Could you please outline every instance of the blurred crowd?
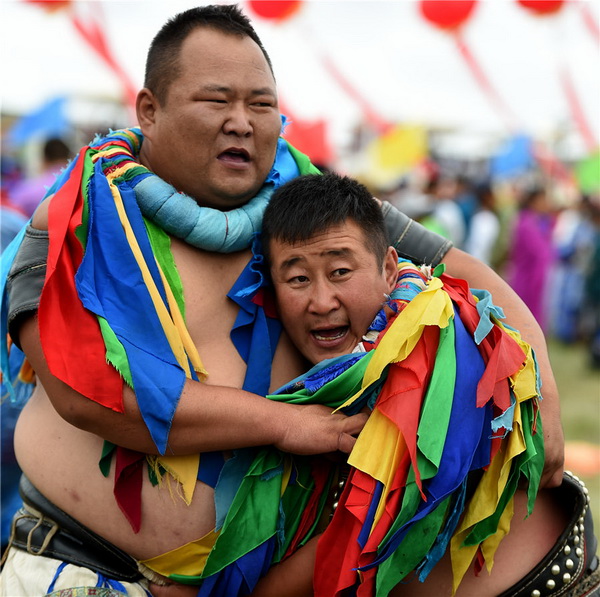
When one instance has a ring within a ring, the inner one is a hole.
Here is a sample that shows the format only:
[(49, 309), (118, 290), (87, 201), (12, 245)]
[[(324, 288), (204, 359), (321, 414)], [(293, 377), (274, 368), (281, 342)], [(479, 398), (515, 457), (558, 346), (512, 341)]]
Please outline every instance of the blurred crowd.
[(583, 342), (589, 348), (590, 367), (600, 368), (600, 195), (571, 192), (568, 196), (550, 181), (534, 177), (508, 183), (447, 174), (433, 163), (416, 175), (407, 176), (396, 188), (379, 194), (425, 226), (452, 240), (455, 246), (475, 256), (489, 265), (510, 284), (532, 311), (545, 333), (565, 343)]
[(1, 165), (1, 221), (0, 245), (3, 250), (31, 216), (73, 154), (65, 140), (57, 137), (51, 137), (43, 141), (39, 147), (34, 147), (38, 154), (31, 158), (24, 158), (20, 159), (13, 156), (2, 156)]

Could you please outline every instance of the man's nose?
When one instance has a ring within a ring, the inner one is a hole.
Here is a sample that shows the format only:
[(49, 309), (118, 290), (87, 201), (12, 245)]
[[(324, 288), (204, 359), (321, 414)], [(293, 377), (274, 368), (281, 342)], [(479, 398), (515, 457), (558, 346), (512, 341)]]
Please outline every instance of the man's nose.
[(316, 283), (312, 285), (309, 309), (314, 313), (322, 315), (330, 312), (339, 308), (340, 304), (334, 287), (328, 283)]
[(249, 111), (246, 106), (241, 103), (234, 102), (231, 105), (227, 115), (227, 118), (224, 124), (223, 129), (226, 134), (235, 134), (241, 136), (247, 136), (252, 134), (253, 128)]

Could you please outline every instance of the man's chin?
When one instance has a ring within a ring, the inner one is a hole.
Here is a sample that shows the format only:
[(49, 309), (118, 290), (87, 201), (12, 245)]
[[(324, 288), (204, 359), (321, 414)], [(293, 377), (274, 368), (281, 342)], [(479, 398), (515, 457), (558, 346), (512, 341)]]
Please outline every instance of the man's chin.
[(197, 201), (199, 205), (208, 207), (222, 211), (230, 211), (246, 205), (258, 192), (260, 186), (258, 190), (250, 189), (234, 189), (223, 191), (216, 193), (211, 196)]

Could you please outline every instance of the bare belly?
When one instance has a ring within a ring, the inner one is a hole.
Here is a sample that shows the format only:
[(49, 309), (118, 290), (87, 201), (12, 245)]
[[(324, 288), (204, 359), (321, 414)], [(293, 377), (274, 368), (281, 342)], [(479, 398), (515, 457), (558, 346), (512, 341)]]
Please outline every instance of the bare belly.
[(147, 475), (143, 474), (142, 505), (142, 527), (135, 535), (113, 497), (114, 465), (107, 479), (102, 474), (98, 466), (103, 440), (66, 422), (56, 413), (42, 388), (38, 388), (20, 416), (15, 431), (15, 451), (21, 468), (35, 486), (51, 501), (90, 529), (138, 559), (146, 559), (166, 552), (203, 536), (214, 527), (215, 517), (212, 488), (198, 481), (190, 507), (165, 484), (162, 488), (151, 485)]

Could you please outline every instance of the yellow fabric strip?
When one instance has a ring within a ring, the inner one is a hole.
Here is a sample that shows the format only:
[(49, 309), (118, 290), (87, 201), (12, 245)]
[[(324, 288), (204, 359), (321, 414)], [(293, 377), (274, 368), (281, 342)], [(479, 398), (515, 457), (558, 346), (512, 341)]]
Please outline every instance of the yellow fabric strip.
[(533, 350), (531, 346), (523, 341), (519, 333), (503, 326), (501, 326), (507, 334), (517, 342), (525, 354), (526, 358), (524, 365), (517, 373), (511, 376), (511, 380), (516, 398), (518, 402), (522, 402), (531, 398), (537, 398), (537, 380), (535, 360), (533, 354)]
[(466, 507), (462, 519), (451, 540), (451, 555), (453, 574), (453, 595), (470, 565), (477, 551), (477, 546), (462, 546), (463, 542), (470, 532), (473, 525), (491, 515), (496, 509), (502, 490), (506, 484), (509, 472), (504, 466), (507, 446), (503, 443), (488, 468), (482, 476), (481, 480)]
[[(472, 549), (461, 545), (474, 525), (492, 515), (495, 511), (508, 480), (512, 460), (526, 449), (522, 428), (520, 403), (516, 402), (515, 407), (513, 425), (513, 431), (502, 444), (489, 467), (484, 473), (476, 489), (465, 510), (462, 520), (451, 542), (454, 591), (458, 587), (476, 552), (476, 548)], [(503, 536), (500, 525), (497, 536), (488, 538), (485, 554), (487, 566), (491, 570), (494, 554)], [(512, 507), (501, 516), (500, 523), (508, 528), (512, 517)]]
[(178, 575), (189, 576), (199, 576), (203, 572), (208, 555), (212, 549), (218, 537), (219, 533), (211, 530), (208, 534), (197, 540), (193, 541), (173, 550), (147, 560), (142, 560), (141, 563), (157, 573), (168, 577), (175, 569)]
[(483, 555), (486, 562), (486, 567), (489, 573), (491, 572), (494, 562), (494, 557), (497, 549), (501, 541), (508, 533), (510, 529), (510, 525), (514, 514), (514, 496), (507, 504), (500, 518), (497, 531), (482, 542), (481, 546)]
[[(182, 456), (157, 456), (155, 460), (157, 464), (161, 466), (180, 484), (183, 495), (182, 496), (187, 505), (190, 505), (196, 485), (200, 456), (199, 454), (193, 454)], [(157, 477), (159, 480), (159, 485), (163, 483), (161, 476), (157, 470)]]
[(398, 362), (406, 358), (413, 350), (420, 338), (425, 326), (437, 326), (444, 329), (453, 315), (453, 309), (451, 300), (447, 293), (442, 289), (443, 284), (440, 279), (434, 278), (428, 283), (428, 288), (417, 295), (395, 319), (375, 350), (364, 375), (361, 390), (344, 403), (340, 408), (352, 404), (362, 393), (369, 386), (380, 378), (385, 368), (389, 363)]
[(114, 179), (119, 177), (135, 165), (129, 164), (112, 172), (106, 177), (122, 224), (133, 254), (140, 268), (141, 273), (149, 292), (167, 339), (179, 364), (186, 373), (187, 378), (192, 378), (187, 356), (185, 352), (183, 342), (160, 295), (153, 280), (148, 267), (143, 258), (141, 250), (128, 220), (118, 188), (114, 183)]
[(374, 519), (373, 527), (376, 525), (384, 511), (391, 484), (395, 473), (407, 449), (403, 436), (397, 427), (384, 415), (377, 408), (371, 414), (365, 426), (359, 435), (355, 445), (348, 459), (348, 463), (355, 468), (360, 470), (378, 480), (385, 486)]
[(172, 315), (173, 321), (178, 331), (185, 350), (191, 361), (195, 371), (197, 372), (201, 380), (206, 380), (208, 374), (203, 366), (198, 352), (196, 346), (192, 340), (176, 301), (172, 291), (158, 261), (156, 261), (156, 265), (160, 273), (166, 293), (170, 310)]

